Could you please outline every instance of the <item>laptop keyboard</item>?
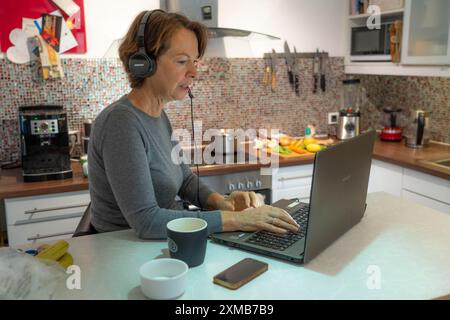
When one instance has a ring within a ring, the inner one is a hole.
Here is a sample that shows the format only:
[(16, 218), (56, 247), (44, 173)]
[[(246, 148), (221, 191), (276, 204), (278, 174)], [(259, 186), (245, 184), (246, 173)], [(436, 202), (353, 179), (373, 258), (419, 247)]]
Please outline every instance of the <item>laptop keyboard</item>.
[(260, 231), (254, 234), (249, 238), (245, 242), (281, 251), (284, 251), (288, 248), (293, 244), (305, 236), (307, 224), (309, 210), (309, 206), (302, 203), (291, 208), (285, 209), (301, 227), (298, 233), (289, 232), (283, 235), (279, 234), (275, 234), (267, 231)]

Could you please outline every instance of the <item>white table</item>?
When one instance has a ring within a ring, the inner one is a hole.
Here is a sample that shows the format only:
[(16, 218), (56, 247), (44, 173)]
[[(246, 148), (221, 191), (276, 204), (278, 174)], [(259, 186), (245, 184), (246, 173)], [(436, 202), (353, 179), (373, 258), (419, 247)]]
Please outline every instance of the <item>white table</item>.
[[(284, 299), (431, 299), (450, 293), (450, 216), (412, 203), (384, 193), (375, 193), (368, 196), (366, 214), (362, 221), (333, 244), (309, 264), (302, 266), (258, 255), (209, 242), (204, 264), (188, 271), (186, 292), (179, 299), (271, 300)], [(139, 287), (138, 267), (148, 260), (167, 255), (167, 243), (163, 241), (146, 241), (138, 239), (131, 230), (68, 239), (70, 246), (69, 251), (74, 257), (74, 263), (81, 267), (81, 290), (68, 290), (64, 285), (57, 291), (56, 299), (144, 299)], [(252, 257), (269, 263), (269, 270), (236, 291), (229, 290), (211, 283), (214, 275), (245, 257)]]

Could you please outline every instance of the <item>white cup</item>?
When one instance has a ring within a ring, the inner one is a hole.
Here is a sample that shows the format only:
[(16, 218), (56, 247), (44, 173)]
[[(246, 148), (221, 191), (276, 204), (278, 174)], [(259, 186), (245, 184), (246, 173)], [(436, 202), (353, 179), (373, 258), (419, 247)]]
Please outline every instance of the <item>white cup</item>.
[(164, 299), (173, 299), (179, 297), (184, 293), (185, 289), (186, 275), (189, 268), (187, 264), (181, 260), (169, 258), (162, 258), (149, 261), (145, 263), (140, 267), (139, 271), (141, 283), (141, 289), (145, 296), (151, 299), (163, 300)]

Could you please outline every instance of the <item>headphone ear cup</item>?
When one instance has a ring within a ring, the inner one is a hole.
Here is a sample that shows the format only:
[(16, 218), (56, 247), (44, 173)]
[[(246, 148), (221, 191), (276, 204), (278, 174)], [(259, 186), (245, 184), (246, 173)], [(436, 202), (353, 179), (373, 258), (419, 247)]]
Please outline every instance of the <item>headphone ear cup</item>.
[(137, 52), (130, 57), (128, 65), (129, 67), (130, 73), (139, 78), (144, 78), (152, 76), (156, 71), (156, 63), (154, 59), (150, 57), (146, 54), (141, 52)]

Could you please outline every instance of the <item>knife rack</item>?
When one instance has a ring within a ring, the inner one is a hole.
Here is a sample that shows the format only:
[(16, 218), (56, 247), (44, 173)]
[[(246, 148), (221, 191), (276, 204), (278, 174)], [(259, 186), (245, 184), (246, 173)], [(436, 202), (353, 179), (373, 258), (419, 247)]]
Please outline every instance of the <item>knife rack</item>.
[[(318, 52), (320, 53), (314, 52), (300, 52), (298, 53), (291, 53), (292, 58), (297, 59), (314, 59), (317, 54), (319, 58), (323, 58), (328, 59), (329, 57), (329, 53), (327, 52)], [(274, 53), (276, 54), (270, 53), (264, 53), (263, 58), (266, 59), (272, 59), (270, 58), (274, 57), (277, 59), (286, 59), (286, 54), (284, 53)]]

